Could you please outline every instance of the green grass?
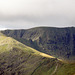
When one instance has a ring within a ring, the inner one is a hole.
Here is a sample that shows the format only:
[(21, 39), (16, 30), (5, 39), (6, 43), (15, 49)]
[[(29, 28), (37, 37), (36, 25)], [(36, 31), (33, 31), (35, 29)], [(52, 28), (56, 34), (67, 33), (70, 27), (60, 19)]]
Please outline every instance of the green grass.
[[(47, 57), (47, 55), (45, 54), (40, 54), (42, 53), (34, 49), (23, 44), (18, 41), (17, 41), (14, 39), (10, 37), (8, 37), (4, 35), (1, 34), (0, 39), (1, 39), (0, 42), (0, 53), (5, 52), (11, 50), (13, 49), (11, 48), (15, 48), (14, 47), (28, 52), (36, 55), (40, 55), (44, 57), (44, 56)], [(52, 58), (51, 56), (50, 58)]]
[(75, 73), (75, 63), (69, 64), (71, 63), (66, 63), (63, 61), (64, 62), (57, 60), (57, 59), (46, 54), (40, 52), (36, 50), (21, 43), (10, 37), (8, 37), (4, 35), (0, 34), (0, 74), (1, 75), (1, 73), (3, 73), (7, 75), (13, 75), (13, 74), (17, 75), (21, 74), (19, 75), (49, 75), (53, 73), (58, 63), (57, 71), (56, 69), (55, 75), (74, 75)]
[(75, 40), (75, 27), (60, 28), (46, 27), (35, 27), (37, 28), (33, 28), (24, 30), (6, 30), (1, 32), (8, 36), (10, 36), (23, 43), (26, 45), (31, 47), (37, 50), (53, 56), (58, 57), (65, 60), (71, 60), (69, 61), (73, 60), (74, 62), (75, 58), (75, 55), (74, 57), (75, 53), (74, 49), (75, 47), (74, 48)]
[(60, 68), (59, 66), (58, 70), (55, 75), (74, 75), (75, 73), (75, 63), (73, 64), (63, 64)]

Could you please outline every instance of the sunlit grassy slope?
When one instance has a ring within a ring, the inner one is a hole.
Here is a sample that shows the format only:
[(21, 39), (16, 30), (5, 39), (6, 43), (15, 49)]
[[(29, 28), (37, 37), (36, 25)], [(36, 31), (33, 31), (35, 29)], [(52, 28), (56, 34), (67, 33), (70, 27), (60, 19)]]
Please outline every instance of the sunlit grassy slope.
[(8, 51), (13, 49), (14, 48), (18, 48), (23, 50), (29, 52), (39, 55), (44, 56), (42, 57), (54, 58), (53, 56), (48, 55), (44, 53), (42, 53), (34, 49), (23, 44), (10, 37), (8, 37), (4, 35), (1, 33), (0, 34), (0, 50), (1, 48), (0, 53)]
[(70, 63), (64, 63), (51, 56), (48, 55), (40, 52), (36, 50), (21, 43), (10, 37), (5, 36), (4, 34), (0, 33), (0, 75), (74, 75), (75, 73), (75, 63), (71, 64), (73, 63), (69, 64)]
[(8, 30), (2, 31), (2, 33), (10, 37), (12, 37), (24, 44), (35, 49), (39, 51), (53, 56), (66, 61), (66, 60), (71, 62), (75, 62), (75, 27), (60, 28), (50, 27), (37, 27), (29, 29), (24, 29), (20, 30), (22, 29), (16, 30)]

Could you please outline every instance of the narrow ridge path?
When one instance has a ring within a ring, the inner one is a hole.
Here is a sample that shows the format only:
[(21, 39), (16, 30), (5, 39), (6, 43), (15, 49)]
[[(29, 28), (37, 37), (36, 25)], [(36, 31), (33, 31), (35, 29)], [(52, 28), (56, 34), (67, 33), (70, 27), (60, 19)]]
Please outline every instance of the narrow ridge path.
[(58, 65), (59, 64), (57, 64), (54, 71), (53, 71), (51, 75), (52, 75), (57, 71)]

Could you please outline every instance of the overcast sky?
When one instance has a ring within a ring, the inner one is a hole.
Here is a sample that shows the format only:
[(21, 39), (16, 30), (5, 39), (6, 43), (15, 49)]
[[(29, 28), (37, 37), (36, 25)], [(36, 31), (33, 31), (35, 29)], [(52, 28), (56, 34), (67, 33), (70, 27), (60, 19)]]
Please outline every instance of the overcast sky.
[(44, 26), (59, 27), (68, 27), (75, 26), (75, 0), (0, 0), (0, 29), (13, 28), (23, 28), (27, 29), (25, 28), (30, 28), (38, 26)]

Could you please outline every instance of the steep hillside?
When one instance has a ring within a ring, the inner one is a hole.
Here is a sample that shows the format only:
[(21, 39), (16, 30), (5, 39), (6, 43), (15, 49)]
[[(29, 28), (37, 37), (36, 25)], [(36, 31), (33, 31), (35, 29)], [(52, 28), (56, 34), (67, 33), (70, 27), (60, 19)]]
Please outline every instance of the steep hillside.
[(36, 50), (21, 43), (10, 37), (6, 37), (4, 34), (0, 33), (0, 75), (74, 75), (75, 73), (75, 63), (64, 63), (64, 60), (63, 62), (58, 60), (54, 57), (48, 55), (40, 52)]
[(59, 28), (45, 27), (38, 27), (34, 28), (25, 30), (9, 30), (3, 31), (4, 34), (8, 36), (10, 36), (23, 43), (38, 50), (39, 51), (43, 52), (58, 58), (70, 61), (75, 61), (75, 29), (74, 27), (68, 28)]

